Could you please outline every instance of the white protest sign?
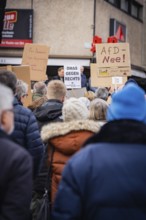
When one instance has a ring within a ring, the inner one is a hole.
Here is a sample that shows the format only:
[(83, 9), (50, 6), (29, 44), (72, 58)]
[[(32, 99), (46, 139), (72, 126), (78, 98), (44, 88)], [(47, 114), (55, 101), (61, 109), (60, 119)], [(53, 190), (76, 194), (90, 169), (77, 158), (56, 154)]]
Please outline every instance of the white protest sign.
[(129, 48), (129, 44), (127, 43), (104, 43), (100, 44), (97, 44), (96, 47), (96, 58), (99, 71), (98, 75), (102, 77), (113, 76), (127, 76), (131, 75), (130, 55)]
[(66, 65), (68, 66), (64, 66), (64, 82), (66, 86), (66, 88), (81, 88), (81, 79), (80, 66), (78, 65)]
[(123, 78), (121, 77), (112, 77), (112, 84), (119, 84), (117, 85), (122, 84), (123, 84)]

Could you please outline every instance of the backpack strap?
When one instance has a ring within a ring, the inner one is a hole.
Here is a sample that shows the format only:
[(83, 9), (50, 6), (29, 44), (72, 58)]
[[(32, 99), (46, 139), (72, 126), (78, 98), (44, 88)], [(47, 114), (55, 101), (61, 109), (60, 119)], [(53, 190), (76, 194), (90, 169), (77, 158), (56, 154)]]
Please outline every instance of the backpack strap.
[(52, 201), (51, 197), (51, 193), (52, 179), (52, 171), (53, 157), (55, 149), (54, 145), (50, 142), (48, 142), (47, 146), (48, 150), (47, 148), (49, 155), (49, 166), (46, 178), (45, 188), (45, 192), (49, 193), (48, 194), (49, 202), (49, 206), (51, 210), (51, 199)]

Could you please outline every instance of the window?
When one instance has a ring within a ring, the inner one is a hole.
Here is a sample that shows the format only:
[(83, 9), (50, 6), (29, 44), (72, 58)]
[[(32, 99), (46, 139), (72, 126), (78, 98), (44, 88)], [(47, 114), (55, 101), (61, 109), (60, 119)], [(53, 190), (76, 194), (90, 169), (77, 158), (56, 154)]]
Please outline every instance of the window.
[(137, 19), (138, 20), (142, 21), (143, 19), (143, 6), (134, 0), (104, 0), (107, 2), (111, 4), (117, 8), (123, 11), (129, 15)]
[(121, 9), (125, 11), (126, 12), (130, 11), (129, 10), (129, 1), (127, 0), (122, 0), (121, 3)]

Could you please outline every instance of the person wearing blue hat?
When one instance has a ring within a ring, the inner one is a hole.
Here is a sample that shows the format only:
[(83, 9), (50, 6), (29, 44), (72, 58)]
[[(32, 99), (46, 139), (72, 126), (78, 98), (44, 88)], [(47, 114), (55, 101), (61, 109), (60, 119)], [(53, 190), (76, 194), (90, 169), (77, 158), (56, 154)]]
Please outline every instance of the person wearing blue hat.
[(112, 97), (112, 101), (107, 111), (107, 122), (98, 133), (89, 139), (84, 146), (84, 149), (72, 157), (63, 171), (62, 178), (56, 198), (53, 211), (53, 220), (71, 220), (69, 219), (80, 220), (82, 219), (87, 220), (108, 220), (106, 219), (115, 220), (142, 220), (146, 219), (146, 123), (146, 108), (145, 93), (139, 86), (132, 82), (130, 82), (122, 88), (122, 90), (116, 92)]

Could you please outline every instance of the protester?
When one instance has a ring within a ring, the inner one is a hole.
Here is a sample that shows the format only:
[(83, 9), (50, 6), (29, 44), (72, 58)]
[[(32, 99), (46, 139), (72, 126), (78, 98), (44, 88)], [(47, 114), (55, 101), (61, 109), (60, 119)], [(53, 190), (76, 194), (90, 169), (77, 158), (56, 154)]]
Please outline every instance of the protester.
[(108, 100), (109, 93), (107, 89), (108, 88), (100, 87), (96, 90), (95, 95), (95, 97), (98, 98), (102, 99), (106, 101)]
[[(50, 189), (51, 187), (51, 193), (50, 195), (51, 203), (53, 203), (58, 187), (64, 167), (69, 158), (79, 150), (82, 146), (86, 140), (99, 130), (99, 125), (93, 121), (87, 120), (88, 116), (88, 110), (84, 103), (82, 103), (79, 99), (73, 98), (69, 98), (71, 99), (66, 100), (63, 107), (63, 116), (64, 122), (53, 123), (43, 127), (41, 134), (42, 139), (47, 145), (48, 150), (47, 155), (47, 160), (48, 160), (47, 164), (49, 164), (49, 168), (47, 168), (47, 173), (51, 165), (52, 169), (52, 179), (50, 180), (51, 184)], [(40, 173), (40, 179), (38, 177), (38, 181), (35, 188), (36, 192), (41, 193), (45, 187), (39, 185), (40, 180), (42, 181), (42, 177), (43, 173)], [(51, 154), (53, 159), (51, 164)], [(52, 154), (53, 150), (53, 156)]]
[(7, 135), (11, 134), (14, 128), (14, 124), (13, 101), (13, 96), (12, 91), (8, 88), (1, 84), (0, 85), (0, 165), (1, 169), (0, 180), (0, 220), (29, 220), (29, 208), (31, 199), (32, 183), (32, 161), (30, 156), (27, 151), (20, 146), (11, 141), (10, 137)]
[(108, 123), (104, 125), (98, 133), (87, 141), (86, 147), (72, 158), (64, 170), (62, 180), (60, 185), (58, 191), (54, 207), (53, 220), (64, 220), (75, 219), (93, 220), (102, 219), (135, 220), (139, 219), (142, 220), (146, 219), (146, 189), (145, 185), (146, 179), (146, 124), (146, 107), (145, 92), (134, 83), (129, 83), (121, 90), (112, 95), (112, 102), (107, 112), (107, 117)]
[(41, 82), (36, 82), (33, 87), (33, 98), (32, 96), (33, 102), (27, 107), (32, 111), (33, 111), (41, 106), (48, 100), (47, 95), (47, 87), (45, 83)]
[(28, 88), (24, 82), (22, 81), (18, 81), (17, 83), (17, 79), (14, 73), (10, 71), (5, 70), (1, 70), (0, 73), (0, 83), (2, 83), (11, 88), (15, 96), (14, 97), (14, 104), (13, 102), (14, 108), (14, 123), (15, 127), (14, 131), (11, 136), (14, 141), (24, 147), (32, 155), (33, 159), (33, 175), (35, 178), (39, 171), (44, 151), (44, 146), (41, 140), (38, 128), (37, 122), (32, 112), (28, 109), (24, 107), (22, 101), (23, 103), (24, 98), (26, 98), (28, 92)]
[(33, 87), (33, 91), (32, 100), (34, 101), (46, 96), (47, 92), (47, 87), (45, 83), (43, 82), (36, 82)]
[(82, 87), (87, 87), (87, 79), (85, 74), (84, 73), (84, 67), (82, 66), (80, 67), (81, 79), (81, 87), (84, 88)]
[(60, 69), (59, 67), (57, 73), (58, 71), (58, 75), (53, 77), (54, 80), (62, 80), (60, 81), (64, 82), (64, 67), (60, 67)]
[(95, 99), (90, 103), (89, 114), (89, 119), (92, 120), (98, 121), (98, 122), (101, 126), (106, 123), (106, 114), (108, 106), (107, 102), (102, 99), (97, 98)]
[(34, 112), (35, 115), (38, 121), (38, 122), (40, 129), (46, 124), (53, 122), (62, 121), (62, 109), (63, 103), (65, 99), (66, 94), (66, 90), (65, 86), (63, 82), (59, 80), (53, 80), (48, 83), (47, 94), (48, 101), (39, 108), (37, 108)]

